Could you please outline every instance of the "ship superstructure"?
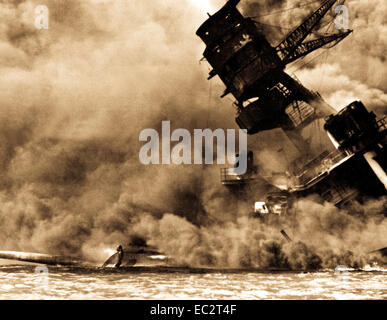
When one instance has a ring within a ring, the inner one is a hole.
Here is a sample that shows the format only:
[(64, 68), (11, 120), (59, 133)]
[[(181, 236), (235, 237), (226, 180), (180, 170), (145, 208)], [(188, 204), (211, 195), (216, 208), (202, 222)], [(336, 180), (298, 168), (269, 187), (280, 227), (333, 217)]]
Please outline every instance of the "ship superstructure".
[[(206, 45), (204, 57), (213, 68), (209, 75), (209, 79), (217, 75), (227, 87), (222, 96), (230, 94), (234, 96), (237, 109), (236, 123), (251, 135), (281, 127), (287, 136), (302, 151), (303, 157), (293, 162), (291, 171), (292, 181), (286, 188), (288, 193), (303, 196), (316, 192), (326, 200), (341, 205), (354, 198), (371, 197), (378, 197), (386, 194), (386, 130), (385, 119), (377, 120), (375, 115), (367, 110), (361, 102), (354, 102), (338, 113), (323, 100), (319, 93), (311, 91), (302, 85), (298, 79), (285, 72), (286, 65), (326, 45), (335, 45), (348, 36), (353, 30), (344, 30), (310, 40), (306, 40), (316, 29), (323, 18), (338, 1), (334, 0), (326, 0), (296, 28), (292, 31), (276, 46), (272, 46), (253, 19), (242, 15), (237, 6), (240, 0), (229, 0), (219, 11), (209, 17), (198, 30), (197, 34)], [(332, 143), (329, 148), (318, 153), (314, 152), (303, 136), (303, 129), (317, 121), (326, 121), (324, 128)], [(222, 169), (222, 183), (239, 193), (248, 184), (253, 182), (257, 169), (252, 165), (245, 176), (236, 176), (228, 169)], [(267, 210), (264, 202), (257, 202), (255, 206)]]

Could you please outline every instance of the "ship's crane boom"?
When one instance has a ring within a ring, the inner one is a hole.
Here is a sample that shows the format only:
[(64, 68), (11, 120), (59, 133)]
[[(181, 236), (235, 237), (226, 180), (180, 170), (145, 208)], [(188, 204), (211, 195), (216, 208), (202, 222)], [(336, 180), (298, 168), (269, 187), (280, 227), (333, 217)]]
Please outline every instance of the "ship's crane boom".
[(311, 32), (317, 25), (329, 10), (338, 0), (327, 0), (314, 12), (310, 16), (304, 20), (304, 22), (300, 25), (287, 36), (276, 48), (281, 60), (285, 61), (294, 53), (304, 40)]
[(348, 31), (323, 37), (300, 44), (292, 54), (288, 56), (283, 60), (282, 60), (284, 64), (288, 64), (324, 46), (332, 42), (336, 41), (335, 45), (341, 41), (345, 38), (351, 33), (352, 33), (352, 30), (348, 30)]

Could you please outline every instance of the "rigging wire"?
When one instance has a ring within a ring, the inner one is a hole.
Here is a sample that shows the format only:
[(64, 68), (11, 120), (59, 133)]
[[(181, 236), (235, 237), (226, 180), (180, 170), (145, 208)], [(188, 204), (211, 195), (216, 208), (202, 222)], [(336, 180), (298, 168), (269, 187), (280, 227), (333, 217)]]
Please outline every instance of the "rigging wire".
[[(318, 119), (316, 124), (317, 128), (316, 128), (319, 140), (320, 153), (322, 153), (324, 148), (322, 138), (322, 133), (323, 128), (321, 127), (321, 123), (320, 119)], [(322, 74), (320, 78), (320, 82), (318, 87), (318, 91), (320, 91), (323, 81), (324, 78), (326, 73), (325, 72), (325, 68), (323, 68)], [(325, 57), (324, 64), (326, 64), (328, 57), (330, 53), (329, 51), (325, 51)]]
[[(212, 103), (212, 83), (213, 82), (209, 81), (209, 93), (208, 97), (209, 101), (209, 107), (207, 110), (206, 128), (208, 128), (210, 119), (210, 107)], [(203, 193), (203, 184), (205, 167), (205, 163), (203, 161), (200, 182), (200, 193), (198, 194), (202, 195)], [(219, 219), (215, 217), (204, 209), (207, 216), (212, 223), (217, 222), (219, 222)], [(196, 205), (196, 211), (198, 211), (201, 204), (201, 200), (198, 196), (197, 198)]]
[[(212, 82), (210, 81), (207, 83), (209, 84), (208, 91), (209, 89), (208, 96), (208, 106), (207, 111), (206, 128), (208, 128), (210, 119), (210, 108), (212, 101)], [(200, 176), (199, 186), (200, 190), (199, 194), (201, 195), (203, 192), (203, 185), (204, 175), (205, 165), (203, 162), (202, 166), (202, 170)], [(201, 201), (200, 197), (197, 197), (195, 205), (195, 210), (196, 210), (195, 214), (198, 214), (199, 209), (201, 205)], [(205, 212), (211, 223), (219, 221), (219, 220), (210, 213), (206, 211)], [(202, 62), (207, 60), (204, 57), (199, 60), (199, 66), (202, 66)], [(211, 69), (207, 63), (206, 66), (209, 72)], [(204, 71), (201, 67), (203, 73), (204, 75)]]
[[(321, 126), (321, 121), (318, 119), (316, 122), (316, 126), (315, 131), (317, 134), (319, 141), (319, 149), (320, 153), (324, 152), (324, 147), (322, 137), (323, 129)], [(321, 77), (320, 78), (319, 86), (318, 87), (318, 91), (320, 91), (326, 73), (325, 72), (325, 68), (323, 68)], [(330, 29), (332, 28), (333, 24), (333, 19), (327, 26), (325, 33), (330, 33)], [(325, 53), (324, 63), (325, 65), (327, 61), (330, 54), (330, 51), (325, 51), (324, 53)], [(336, 45), (337, 43), (333, 45), (328, 47), (322, 47), (323, 49), (327, 49), (332, 47)]]
[(256, 16), (252, 16), (249, 18), (257, 18), (267, 16), (274, 15), (280, 13), (281, 13), (295, 9), (297, 9), (305, 7), (313, 3), (320, 2), (319, 0), (314, 0), (316, 1), (313, 1), (302, 4), (301, 5), (289, 8), (285, 8), (285, 9), (273, 12), (260, 15)]
[(311, 59), (294, 70), (290, 72), (292, 72), (292, 73), (299, 70), (304, 67), (310, 65), (310, 64), (324, 53), (325, 53), (324, 51), (322, 52)]
[(291, 28), (279, 26), (265, 23), (255, 20), (254, 21), (255, 23), (259, 25), (262, 25), (271, 27), (281, 29), (288, 30), (292, 30), (295, 28)]
[[(264, 14), (264, 15), (249, 17), (252, 18), (256, 24), (279, 29), (279, 30), (283, 30), (290, 31), (295, 29), (293, 28), (285, 27), (266, 23), (256, 20), (253, 18), (257, 18), (270, 15), (272, 14)], [(318, 32), (320, 30), (312, 30), (311, 33), (315, 35), (319, 36), (322, 34), (330, 34), (329, 30), (332, 26), (334, 22), (334, 20), (337, 15), (338, 14), (334, 13), (332, 19), (328, 21), (322, 25), (320, 25), (319, 29), (321, 29), (327, 26), (327, 28), (324, 33)], [(297, 8), (301, 8), (318, 1), (311, 1), (313, 2), (306, 3), (300, 6), (296, 7), (294, 7), (272, 13), (273, 14), (275, 14), (281, 12), (288, 11)], [(334, 47), (337, 43), (337, 42), (332, 45), (326, 48), (329, 48), (327, 49)], [(342, 0), (339, 4), (340, 5), (344, 4), (346, 0)]]

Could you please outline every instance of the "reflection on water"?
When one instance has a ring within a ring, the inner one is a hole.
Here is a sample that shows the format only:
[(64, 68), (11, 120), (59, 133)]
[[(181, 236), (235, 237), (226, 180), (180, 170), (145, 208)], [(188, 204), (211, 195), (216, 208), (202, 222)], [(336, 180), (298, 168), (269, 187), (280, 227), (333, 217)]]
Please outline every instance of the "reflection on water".
[(230, 272), (168, 269), (159, 270), (135, 268), (128, 270), (71, 269), (67, 268), (49, 268), (46, 275), (44, 267), (35, 272), (36, 266), (6, 266), (0, 267), (0, 299), (239, 299), (387, 299), (387, 270), (379, 269), (370, 269), (340, 273), (332, 271), (311, 273), (293, 272), (267, 272), (263, 273), (243, 271), (228, 271)]

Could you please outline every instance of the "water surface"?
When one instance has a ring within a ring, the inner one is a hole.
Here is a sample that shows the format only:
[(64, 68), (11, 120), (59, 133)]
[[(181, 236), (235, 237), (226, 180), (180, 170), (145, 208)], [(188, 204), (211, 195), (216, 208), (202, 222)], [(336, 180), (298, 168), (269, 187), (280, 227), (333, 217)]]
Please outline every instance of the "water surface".
[(0, 267), (0, 299), (189, 299), (317, 299), (387, 299), (387, 269), (370, 269), (363, 271), (352, 271), (341, 273), (328, 270), (323, 272), (275, 272), (227, 271), (156, 268), (132, 268), (128, 270), (110, 270), (48, 267), (38, 267), (26, 265)]

